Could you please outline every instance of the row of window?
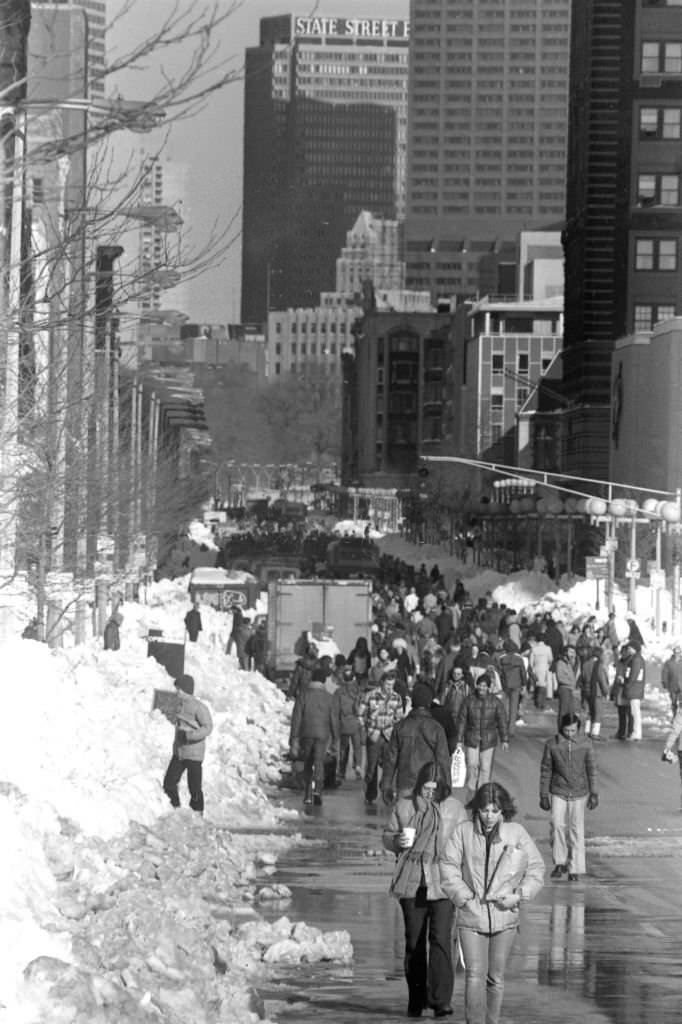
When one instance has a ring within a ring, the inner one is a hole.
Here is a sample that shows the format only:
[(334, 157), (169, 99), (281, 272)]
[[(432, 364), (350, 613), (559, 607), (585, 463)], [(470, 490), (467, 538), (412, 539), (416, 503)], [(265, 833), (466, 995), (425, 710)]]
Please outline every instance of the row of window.
[[(308, 325), (305, 321), (301, 323), (299, 333), (297, 322), (290, 323), (290, 334), (308, 334)], [(327, 323), (323, 321), (316, 324), (311, 324), (310, 333), (327, 334)], [(349, 328), (345, 321), (338, 324), (338, 333), (345, 334)], [(283, 334), (283, 324), (279, 320), (275, 325), (275, 334)], [(329, 332), (333, 334), (337, 332), (337, 323), (333, 321), (329, 323)]]

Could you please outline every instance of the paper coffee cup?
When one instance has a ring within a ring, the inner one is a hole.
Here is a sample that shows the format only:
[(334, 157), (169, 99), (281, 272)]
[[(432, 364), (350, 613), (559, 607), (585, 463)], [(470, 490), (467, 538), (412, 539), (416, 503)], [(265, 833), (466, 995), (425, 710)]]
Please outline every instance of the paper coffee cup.
[(413, 845), (416, 833), (416, 829), (413, 827), (406, 827), (402, 829), (402, 834), (407, 840), (407, 844), (410, 848)]

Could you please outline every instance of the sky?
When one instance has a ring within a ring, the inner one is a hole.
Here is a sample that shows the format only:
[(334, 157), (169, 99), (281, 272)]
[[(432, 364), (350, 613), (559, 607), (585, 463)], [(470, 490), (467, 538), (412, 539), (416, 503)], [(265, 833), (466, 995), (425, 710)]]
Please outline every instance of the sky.
[[(258, 45), (259, 18), (284, 14), (407, 18), (410, 0), (298, 0), (236, 0), (215, 0), (215, 8), (220, 14), (231, 12), (216, 32), (217, 59), (224, 60), (235, 73), (235, 80), (206, 100), (201, 109), (167, 129), (166, 156), (187, 165), (188, 195), (183, 204), (184, 232), (188, 245), (196, 251), (202, 249), (212, 233), (225, 231), (234, 241), (220, 263), (189, 283), (183, 291), (191, 322), (239, 322), (241, 286), (241, 244), (239, 234), (241, 226), (243, 111), (243, 83), (241, 75), (246, 47)], [(109, 27), (107, 38), (107, 58), (109, 62), (130, 53), (133, 45), (150, 36), (175, 5), (171, 0), (107, 0)], [(191, 41), (168, 52), (152, 54), (133, 68), (120, 72), (112, 86), (126, 99), (149, 98), (159, 86), (162, 74), (176, 76), (186, 66), (195, 47)], [(120, 149), (157, 145), (157, 132), (147, 137), (138, 135), (118, 141)], [(197, 13), (214, 5), (179, 0), (177, 8)]]

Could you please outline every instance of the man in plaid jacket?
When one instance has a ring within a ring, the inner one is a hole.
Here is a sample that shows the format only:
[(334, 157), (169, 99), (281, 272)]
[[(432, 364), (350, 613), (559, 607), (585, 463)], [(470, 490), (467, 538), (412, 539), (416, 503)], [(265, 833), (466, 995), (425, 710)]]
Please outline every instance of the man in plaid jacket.
[(389, 670), (384, 675), (379, 686), (367, 692), (361, 701), (358, 712), (358, 716), (365, 730), (366, 744), (365, 802), (370, 805), (376, 801), (378, 790), (378, 775), (379, 767), (383, 767), (384, 754), (388, 746), (394, 726), (403, 716), (403, 704), (401, 696), (395, 691), (396, 670)]

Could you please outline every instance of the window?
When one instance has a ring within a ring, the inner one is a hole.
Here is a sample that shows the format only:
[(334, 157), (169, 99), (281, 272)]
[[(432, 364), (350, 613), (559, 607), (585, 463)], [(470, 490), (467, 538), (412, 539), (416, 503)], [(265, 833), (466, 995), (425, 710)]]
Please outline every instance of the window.
[(670, 206), (679, 206), (679, 174), (662, 174), (644, 173), (637, 176), (637, 205), (642, 206), (651, 206), (655, 205)]
[(679, 140), (682, 135), (681, 129), (682, 111), (679, 107), (671, 107), (658, 108), (652, 107), (644, 107), (640, 108), (639, 128), (640, 138), (662, 139), (667, 140)]
[(635, 240), (635, 270), (645, 270), (675, 271), (677, 267), (677, 239), (662, 239), (640, 238)]
[(503, 373), (504, 367), (504, 355), (501, 353), (494, 353), (492, 356), (492, 370), (493, 374), (499, 374)]
[(275, 373), (276, 375), (280, 375), (281, 371), (281, 365), (278, 361), (275, 364)]
[(636, 304), (634, 307), (634, 331), (650, 331), (656, 323), (675, 317), (676, 314), (674, 305), (662, 304)]
[(642, 43), (640, 70), (644, 74), (682, 74), (682, 42), (668, 42), (650, 41)]
[(291, 352), (294, 356), (297, 352), (297, 342), (292, 342), (291, 345)]
[(519, 353), (517, 357), (517, 370), (519, 375), (527, 376), (529, 371), (529, 358), (528, 353)]
[(516, 402), (517, 408), (521, 408), (526, 401), (528, 397), (529, 392), (527, 388), (520, 387), (516, 389)]

